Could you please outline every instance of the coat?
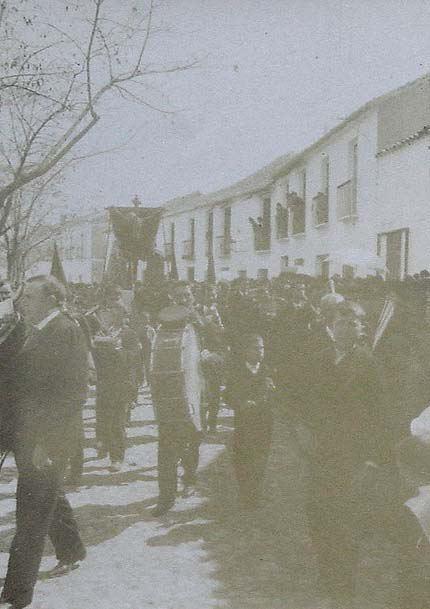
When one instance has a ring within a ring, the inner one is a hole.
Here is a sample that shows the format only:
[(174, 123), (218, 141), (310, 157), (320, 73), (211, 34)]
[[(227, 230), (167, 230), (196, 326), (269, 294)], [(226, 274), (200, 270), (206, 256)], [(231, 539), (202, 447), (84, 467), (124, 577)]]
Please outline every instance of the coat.
[(312, 377), (308, 379), (311, 386), (309, 406), (303, 412), (303, 420), (313, 432), (316, 440), (317, 460), (324, 462), (336, 462), (349, 463), (353, 466), (369, 460), (380, 462), (390, 461), (392, 456), (393, 442), (390, 413), (386, 411), (382, 398), (382, 384), (381, 375), (375, 360), (369, 350), (361, 346), (357, 346), (336, 365), (334, 348), (322, 350), (314, 361), (315, 366)]
[(61, 312), (44, 327), (31, 333), (25, 342), (17, 360), (18, 384), (17, 399), (18, 413), (16, 449), (30, 456), (36, 443), (42, 445), (53, 460), (67, 457), (74, 446), (82, 399), (86, 396), (88, 373), (87, 344), (83, 333), (77, 322)]
[(225, 400), (235, 412), (235, 449), (242, 447), (246, 450), (259, 450), (261, 441), (265, 443), (270, 440), (273, 422), (271, 381), (263, 361), (257, 373), (253, 374), (246, 366), (245, 362), (239, 360), (231, 363), (226, 384)]
[(23, 345), (25, 334), (25, 330), (23, 322), (20, 319), (5, 341), (0, 344), (0, 451), (13, 449), (16, 427), (17, 391), (18, 387), (18, 355)]

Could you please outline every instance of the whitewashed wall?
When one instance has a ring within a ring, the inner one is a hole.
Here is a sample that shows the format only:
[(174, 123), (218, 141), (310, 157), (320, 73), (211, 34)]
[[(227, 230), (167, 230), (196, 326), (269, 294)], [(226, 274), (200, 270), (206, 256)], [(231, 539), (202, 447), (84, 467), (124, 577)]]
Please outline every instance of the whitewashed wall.
[[(376, 198), (376, 111), (360, 117), (356, 122), (350, 124), (312, 152), (306, 160), (287, 176), (277, 181), (272, 192), (272, 268), (275, 275), (281, 271), (281, 257), (287, 254), (293, 266), (296, 259), (304, 258), (303, 272), (313, 275), (317, 273), (316, 256), (329, 255), (335, 252), (362, 249), (376, 253), (376, 239), (373, 227), (372, 211)], [(287, 238), (277, 239), (275, 230), (276, 226), (276, 203), (286, 204), (286, 185), (288, 181), (290, 191), (300, 191), (300, 173), (306, 168), (306, 230), (304, 235), (292, 235)], [(349, 155), (349, 143), (356, 138), (358, 143), (357, 211), (357, 219), (353, 221), (338, 221), (336, 212), (337, 187), (350, 178)], [(321, 168), (323, 155), (328, 155), (330, 165), (329, 184), (329, 223), (315, 227), (312, 212), (312, 200), (321, 189)], [(330, 273), (341, 272), (342, 264), (333, 262), (330, 266)]]
[(377, 203), (375, 210), (375, 221), (373, 230), (377, 233), (381, 233), (399, 229), (409, 228), (409, 267), (408, 271), (411, 275), (424, 269), (430, 270), (430, 137), (429, 135), (398, 149), (384, 154), (378, 158)]
[[(271, 200), (271, 249), (267, 252), (255, 252), (253, 230), (248, 218), (262, 216), (262, 201), (267, 192), (213, 205), (214, 217), (215, 266), (217, 279), (232, 279), (245, 270), (248, 277), (256, 278), (259, 269), (268, 269), (269, 277), (278, 276), (283, 267), (282, 257), (288, 256), (289, 264), (296, 267), (298, 271), (313, 275), (318, 274), (317, 256), (331, 255), (330, 274), (341, 273), (343, 261), (333, 255), (340, 252), (363, 251), (372, 256), (376, 255), (378, 233), (405, 228), (410, 228), (409, 259), (409, 272), (416, 272), (424, 268), (430, 268), (430, 167), (429, 136), (394, 151), (377, 157), (377, 108), (361, 115), (308, 153), (305, 158), (286, 175), (275, 180), (269, 192)], [(168, 211), (162, 222), (166, 239), (170, 242), (170, 223), (174, 220), (176, 228), (176, 259), (180, 278), (187, 278), (187, 267), (194, 266), (196, 280), (204, 280), (207, 271), (206, 238), (210, 197), (200, 207), (190, 210)], [(276, 232), (276, 204), (286, 205), (287, 181), (290, 191), (300, 192), (300, 174), (306, 168), (306, 233), (278, 239)], [(337, 188), (351, 177), (350, 144), (356, 138), (358, 145), (357, 192), (357, 218), (343, 221), (337, 218)], [(313, 198), (322, 188), (321, 168), (323, 155), (328, 155), (330, 164), (329, 193), (329, 223), (315, 227), (312, 209)], [(217, 238), (223, 235), (224, 205), (230, 205), (232, 210), (231, 224), (233, 244), (230, 257), (220, 256)], [(196, 221), (196, 253), (194, 261), (185, 261), (182, 256), (182, 242), (189, 238), (189, 221), (193, 216)], [(164, 251), (161, 245), (163, 231), (161, 227), (158, 237), (159, 251)], [(356, 268), (356, 274), (366, 274), (364, 266)], [(296, 266), (295, 261), (303, 259), (303, 266)]]

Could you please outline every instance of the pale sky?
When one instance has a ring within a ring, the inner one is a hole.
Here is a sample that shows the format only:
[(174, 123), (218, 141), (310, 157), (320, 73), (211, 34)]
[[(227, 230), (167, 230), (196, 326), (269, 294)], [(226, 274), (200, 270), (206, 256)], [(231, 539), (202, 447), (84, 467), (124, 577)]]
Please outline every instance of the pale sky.
[(177, 112), (173, 115), (164, 115), (116, 98), (84, 145), (86, 151), (122, 145), (118, 151), (86, 161), (69, 174), (62, 186), (70, 209), (88, 209), (128, 204), (136, 193), (147, 206), (197, 190), (209, 192), (228, 185), (260, 168), (282, 154), (303, 148), (368, 100), (430, 71), (430, 0), (160, 0), (159, 13), (163, 23), (175, 28), (163, 42), (170, 57), (201, 57), (200, 67), (161, 81), (165, 107)]

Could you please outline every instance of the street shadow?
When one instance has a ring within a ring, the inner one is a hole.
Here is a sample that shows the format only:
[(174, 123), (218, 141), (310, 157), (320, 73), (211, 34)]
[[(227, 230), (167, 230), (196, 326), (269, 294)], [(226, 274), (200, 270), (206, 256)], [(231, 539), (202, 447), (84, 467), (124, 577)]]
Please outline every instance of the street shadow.
[(265, 491), (260, 508), (252, 512), (241, 512), (237, 506), (237, 493), (231, 461), (230, 449), (224, 452), (199, 475), (198, 493), (207, 500), (202, 505), (180, 512), (171, 512), (159, 534), (147, 540), (147, 546), (175, 546), (185, 543), (200, 541), (212, 568), (212, 576), (216, 582), (216, 599), (227, 609), (296, 609), (316, 607), (315, 586), (315, 563), (308, 537), (303, 512), (303, 487), (300, 481), (300, 465), (296, 457), (285, 445), (282, 426), (277, 425), (272, 453), (266, 477)]
[[(126, 438), (126, 448), (129, 448), (133, 446), (137, 446), (147, 444), (156, 443), (158, 440), (156, 436), (149, 434), (145, 435), (141, 435)], [(96, 440), (95, 436), (90, 438), (85, 438), (83, 445), (84, 445), (84, 448), (89, 448), (96, 449)]]
[(123, 486), (134, 482), (143, 481), (156, 481), (158, 476), (150, 475), (146, 475), (144, 471), (155, 468), (139, 468), (125, 472), (106, 473), (101, 475), (84, 473), (79, 484), (73, 487), (74, 490), (105, 486)]

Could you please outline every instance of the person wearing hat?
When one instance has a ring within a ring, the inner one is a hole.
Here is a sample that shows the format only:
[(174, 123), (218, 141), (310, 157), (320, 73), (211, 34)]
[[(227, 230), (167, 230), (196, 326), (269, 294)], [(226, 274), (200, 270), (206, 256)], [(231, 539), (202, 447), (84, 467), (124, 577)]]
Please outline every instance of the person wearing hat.
[[(149, 378), (154, 409), (158, 424), (158, 477), (159, 495), (156, 506), (152, 507), (151, 514), (155, 517), (161, 516), (170, 510), (175, 503), (178, 483), (178, 465), (180, 461), (184, 471), (182, 480), (184, 485), (184, 495), (189, 494), (194, 486), (199, 459), (199, 450), (201, 439), (201, 432), (196, 423), (201, 421), (199, 412), (194, 418), (190, 413), (191, 407), (186, 391), (181, 348), (168, 349), (169, 354), (166, 358), (164, 349), (160, 350), (161, 356), (158, 355), (158, 340), (163, 344), (163, 337), (174, 345), (179, 335), (182, 342), (187, 326), (194, 337), (193, 326), (201, 324), (201, 317), (195, 309), (193, 295), (188, 285), (183, 283), (176, 283), (171, 290), (172, 304), (162, 309), (158, 317), (159, 326), (154, 341)], [(181, 359), (180, 365), (175, 355)], [(173, 351), (174, 356), (169, 355)]]

